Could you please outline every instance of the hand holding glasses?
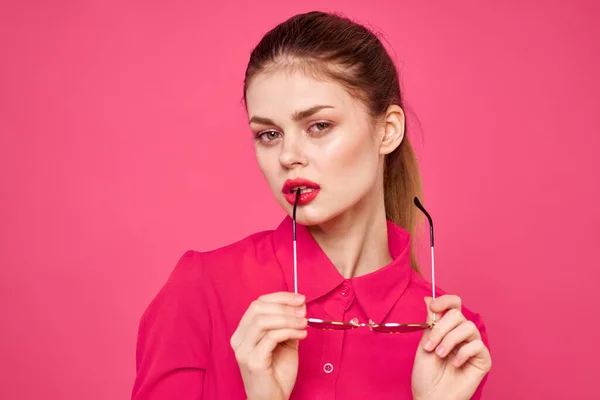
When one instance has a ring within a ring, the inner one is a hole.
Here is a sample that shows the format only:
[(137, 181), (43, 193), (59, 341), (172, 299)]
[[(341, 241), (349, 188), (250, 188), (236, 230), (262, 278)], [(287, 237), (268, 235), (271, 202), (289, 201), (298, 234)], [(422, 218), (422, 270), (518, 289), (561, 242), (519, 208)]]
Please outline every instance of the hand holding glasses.
[[(347, 330), (366, 327), (376, 332), (394, 334), (406, 333), (428, 329), (433, 327), (436, 322), (436, 315), (434, 312), (433, 317), (433, 322), (429, 323), (388, 323), (378, 324), (370, 320), (368, 323), (359, 323), (356, 319), (346, 322), (331, 321), (314, 318), (308, 318), (308, 326), (318, 329), (325, 330)], [(435, 290), (434, 246), (434, 239), (432, 218), (416, 196), (413, 203), (425, 214), (429, 221), (430, 229), (431, 262), (432, 274), (432, 298), (436, 299)], [(296, 295), (298, 292), (297, 265), (296, 232), (296, 210), (301, 191), (297, 189), (293, 212), (293, 249), (294, 271), (294, 288)]]

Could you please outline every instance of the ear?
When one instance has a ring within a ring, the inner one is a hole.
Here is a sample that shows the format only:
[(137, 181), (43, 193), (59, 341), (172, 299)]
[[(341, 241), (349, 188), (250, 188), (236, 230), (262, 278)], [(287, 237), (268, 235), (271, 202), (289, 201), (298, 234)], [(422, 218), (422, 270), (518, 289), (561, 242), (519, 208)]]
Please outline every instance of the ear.
[(380, 146), (380, 154), (385, 155), (390, 153), (396, 149), (401, 143), (404, 137), (405, 131), (405, 114), (402, 108), (397, 105), (391, 105), (386, 112), (383, 122), (383, 134)]

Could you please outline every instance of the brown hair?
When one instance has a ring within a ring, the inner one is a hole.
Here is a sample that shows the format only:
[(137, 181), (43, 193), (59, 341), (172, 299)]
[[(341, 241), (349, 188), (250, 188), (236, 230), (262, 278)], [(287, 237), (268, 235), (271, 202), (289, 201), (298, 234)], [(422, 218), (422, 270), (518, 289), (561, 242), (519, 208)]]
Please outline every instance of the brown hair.
[[(251, 53), (245, 76), (244, 89), (244, 103), (246, 90), (252, 78), (258, 74), (280, 67), (299, 69), (316, 77), (324, 77), (340, 83), (352, 94), (363, 101), (372, 116), (377, 117), (385, 113), (390, 105), (397, 105), (404, 109), (397, 70), (395, 64), (377, 36), (365, 27), (339, 15), (314, 11), (308, 13), (295, 15), (267, 32)], [(411, 267), (420, 273), (414, 250), (417, 214), (418, 210), (413, 202), (413, 197), (421, 195), (421, 184), (417, 160), (406, 134), (403, 141), (392, 153), (386, 155), (384, 173), (384, 191), (386, 218), (407, 230), (411, 235)]]

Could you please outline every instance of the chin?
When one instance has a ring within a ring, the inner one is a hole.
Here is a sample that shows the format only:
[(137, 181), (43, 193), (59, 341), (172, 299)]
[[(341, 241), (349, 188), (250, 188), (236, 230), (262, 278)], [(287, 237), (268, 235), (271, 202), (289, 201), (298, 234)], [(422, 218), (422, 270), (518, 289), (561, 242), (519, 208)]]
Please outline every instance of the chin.
[[(299, 213), (297, 212), (296, 218), (296, 222), (301, 225), (306, 226), (314, 226), (319, 225), (327, 221), (328, 219), (313, 215), (305, 215), (305, 213)], [(290, 212), (290, 217), (292, 216)]]
[[(338, 214), (332, 213), (330, 209), (329, 212), (324, 213), (322, 209), (329, 208), (324, 205), (318, 204), (316, 201), (309, 204), (297, 207), (296, 216), (296, 223), (305, 226), (312, 226), (324, 224), (334, 218)], [(286, 213), (293, 218), (293, 205), (289, 204), (285, 199), (281, 199), (280, 204)]]

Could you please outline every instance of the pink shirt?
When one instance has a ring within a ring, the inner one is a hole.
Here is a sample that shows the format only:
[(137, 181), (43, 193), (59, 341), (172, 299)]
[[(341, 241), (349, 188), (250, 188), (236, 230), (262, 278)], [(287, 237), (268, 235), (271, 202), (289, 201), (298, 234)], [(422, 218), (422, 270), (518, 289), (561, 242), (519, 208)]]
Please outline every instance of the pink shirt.
[[(261, 295), (279, 291), (294, 291), (293, 268), (292, 220), (287, 216), (276, 230), (257, 233), (230, 245), (208, 252), (187, 251), (180, 259), (166, 283), (148, 307), (140, 322), (137, 349), (137, 374), (132, 395), (133, 400), (179, 400), (198, 399), (223, 400), (246, 399), (240, 371), (229, 341), (248, 305)], [(426, 321), (425, 296), (431, 296), (431, 286), (410, 267), (409, 233), (388, 220), (388, 240), (393, 262), (373, 273), (346, 280), (337, 270), (304, 226), (297, 224), (298, 287), (307, 299), (307, 313), (309, 317), (340, 321), (348, 321), (357, 317), (359, 321), (420, 323)], [(374, 332), (366, 328), (344, 331), (323, 331), (308, 327), (308, 337), (300, 342), (298, 376), (291, 399), (366, 399), (389, 400), (412, 399), (411, 376), (415, 353), (423, 332), (392, 335)], [(482, 334), (484, 343), (488, 345), (486, 330), (480, 317), (463, 306), (463, 312), (466, 318), (476, 323)], [(473, 398), (480, 399), (485, 377)], [(436, 288), (436, 293), (445, 294)]]

